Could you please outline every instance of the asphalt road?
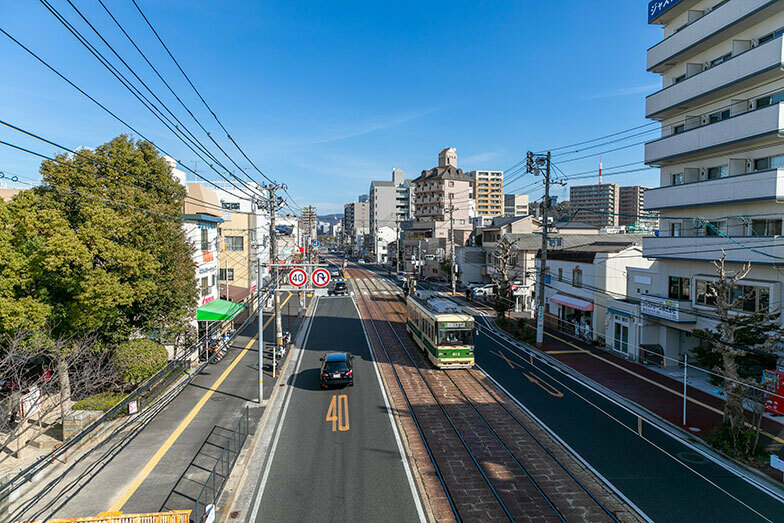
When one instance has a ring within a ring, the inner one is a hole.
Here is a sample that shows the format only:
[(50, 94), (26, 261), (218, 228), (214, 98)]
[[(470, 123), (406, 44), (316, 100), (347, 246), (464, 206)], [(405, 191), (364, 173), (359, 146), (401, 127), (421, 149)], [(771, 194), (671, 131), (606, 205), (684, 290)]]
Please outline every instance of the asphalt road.
[(532, 366), (528, 355), (520, 349), (496, 336), (486, 334), (488, 329), (482, 329), (482, 334), (477, 337), (475, 353), (477, 364), (550, 428), (651, 519), (656, 522), (677, 521), (743, 522), (784, 520), (784, 504), (677, 440), (644, 422), (640, 438), (637, 417), (586, 386), (541, 363)]
[[(417, 510), (418, 503), (404, 465), (404, 458), (399, 449), (358, 313), (350, 297), (320, 298), (298, 370), (291, 378), (292, 392), (266, 482), (260, 486), (262, 497), (257, 521), (417, 521), (419, 517)], [(325, 351), (346, 351), (354, 356), (355, 387), (321, 390), (319, 382), (320, 358)], [(332, 413), (337, 419), (329, 420)]]
[[(26, 519), (90, 516), (108, 510), (125, 494), (130, 496), (120, 509), (125, 513), (165, 511), (175, 509), (193, 509), (193, 502), (236, 422), (248, 406), (251, 430), (256, 426), (264, 410), (257, 403), (258, 343), (254, 342), (247, 351), (243, 350), (258, 331), (257, 322), (253, 321), (237, 335), (226, 357), (216, 364), (209, 365), (168, 405), (137, 433), (120, 434), (100, 445), (45, 492), (38, 495), (24, 515)], [(296, 317), (298, 305), (293, 295), (289, 301), (292, 317), (284, 317), (283, 328), (289, 327), (295, 336), (301, 320)], [(156, 462), (153, 457), (161, 451), (175, 430), (191, 414), (192, 419)], [(275, 385), (270, 372), (265, 372), (265, 398)], [(265, 341), (274, 337), (274, 322), (269, 322), (264, 331)], [(139, 484), (133, 482), (146, 466), (153, 466)], [(197, 410), (193, 410), (208, 393), (210, 398)], [(222, 375), (224, 380), (216, 388), (215, 384)], [(264, 368), (271, 363), (268, 357)], [(270, 316), (265, 315), (265, 324)]]

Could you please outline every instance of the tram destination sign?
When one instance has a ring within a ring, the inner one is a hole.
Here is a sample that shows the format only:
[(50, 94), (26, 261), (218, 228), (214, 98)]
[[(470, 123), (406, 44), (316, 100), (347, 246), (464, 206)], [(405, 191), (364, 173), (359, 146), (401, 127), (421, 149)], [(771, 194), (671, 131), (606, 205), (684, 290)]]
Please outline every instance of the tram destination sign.
[(445, 328), (466, 328), (466, 322), (447, 322), (443, 323), (444, 327)]

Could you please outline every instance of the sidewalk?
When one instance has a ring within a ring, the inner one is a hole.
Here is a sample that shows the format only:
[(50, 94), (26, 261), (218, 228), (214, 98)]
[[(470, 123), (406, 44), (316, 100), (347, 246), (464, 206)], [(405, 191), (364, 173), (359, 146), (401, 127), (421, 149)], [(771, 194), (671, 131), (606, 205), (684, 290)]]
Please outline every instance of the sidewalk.
[[(609, 351), (588, 344), (566, 333), (547, 328), (541, 350), (585, 376), (679, 427), (703, 439), (707, 439), (712, 430), (720, 424), (723, 416), (724, 398), (711, 393), (714, 388), (696, 378), (687, 379), (687, 395), (686, 424), (683, 424), (683, 383), (681, 375), (676, 378), (663, 369), (650, 367), (630, 361)], [(770, 452), (780, 452), (784, 443), (784, 420), (768, 416), (763, 418), (760, 444)], [(461, 297), (457, 298), (461, 303), (482, 309), (487, 313), (495, 315), (483, 303), (466, 301)]]

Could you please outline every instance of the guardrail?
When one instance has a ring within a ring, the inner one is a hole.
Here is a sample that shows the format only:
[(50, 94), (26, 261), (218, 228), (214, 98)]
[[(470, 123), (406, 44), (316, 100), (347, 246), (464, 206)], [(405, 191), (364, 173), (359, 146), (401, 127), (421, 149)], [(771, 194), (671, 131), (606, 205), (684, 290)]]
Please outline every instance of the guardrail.
[[(121, 410), (126, 409), (131, 402), (136, 401), (141, 413), (143, 407), (149, 407), (161, 400), (169, 401), (173, 398), (156, 394), (164, 388), (159, 386), (166, 380), (170, 379), (166, 386), (170, 385), (179, 375), (176, 370), (189, 368), (191, 356), (207, 346), (214, 335), (224, 331), (228, 324), (232, 324), (233, 320), (225, 320), (210, 327), (207, 333), (153, 376), (148, 379), (135, 390), (72, 438), (46, 455), (42, 456), (34, 463), (19, 472), (4, 484), (0, 486), (0, 503), (7, 499), (14, 491), (37, 475), (61, 456), (67, 454), (68, 450), (76, 445), (104, 423), (116, 416)], [(234, 332), (228, 342), (250, 322), (256, 316), (249, 314), (247, 318), (240, 326), (235, 328)], [(191, 375), (189, 381), (199, 374), (211, 361), (212, 356), (204, 361)], [(261, 289), (262, 299), (257, 305), (261, 307), (271, 291), (271, 284)], [(258, 299), (259, 292), (255, 292), (242, 301), (246, 306), (251, 305)], [(146, 399), (150, 400), (149, 404), (143, 405)]]
[[(66, 518), (60, 519), (48, 519), (45, 523), (188, 523), (190, 519), (191, 510), (174, 510), (169, 512), (161, 513), (120, 514), (113, 514), (101, 515), (93, 517)], [(39, 520), (32, 523), (42, 523)]]
[(194, 522), (198, 522), (202, 511), (209, 505), (215, 506), (236, 461), (240, 451), (249, 433), (249, 411), (247, 405), (243, 416), (238, 420), (219, 455), (216, 462), (202, 486), (194, 504)]

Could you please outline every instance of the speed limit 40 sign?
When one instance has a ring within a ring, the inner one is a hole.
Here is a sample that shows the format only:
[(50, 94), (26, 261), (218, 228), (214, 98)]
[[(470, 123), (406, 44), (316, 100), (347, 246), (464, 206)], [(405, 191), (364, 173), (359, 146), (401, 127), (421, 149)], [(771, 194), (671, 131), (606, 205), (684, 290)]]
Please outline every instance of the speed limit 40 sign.
[(290, 284), (296, 287), (301, 287), (307, 283), (308, 277), (306, 272), (303, 269), (298, 268), (291, 270), (288, 276), (288, 280)]

